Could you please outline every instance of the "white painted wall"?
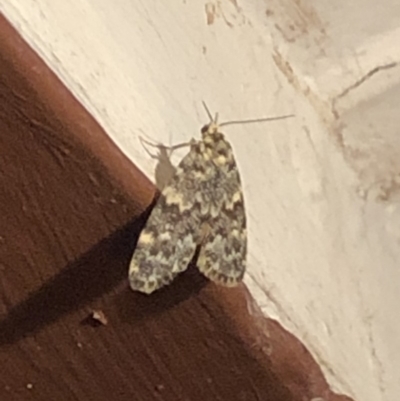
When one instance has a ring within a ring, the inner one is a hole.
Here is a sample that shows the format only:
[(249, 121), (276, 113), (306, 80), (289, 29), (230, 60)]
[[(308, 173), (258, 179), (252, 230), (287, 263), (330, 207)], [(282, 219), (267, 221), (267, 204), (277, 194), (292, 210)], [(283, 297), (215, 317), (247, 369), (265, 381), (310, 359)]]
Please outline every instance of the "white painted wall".
[(97, 119), (126, 154), (151, 177), (154, 163), (139, 144), (138, 135), (146, 135), (165, 144), (179, 143), (199, 135), (199, 128), (208, 121), (201, 104), (202, 99), (225, 120), (295, 113), (294, 119), (259, 125), (226, 127), (225, 131), (235, 150), (242, 177), (248, 213), (250, 250), (247, 283), (265, 313), (276, 318), (305, 342), (321, 365), (335, 390), (364, 401), (394, 401), (400, 393), (400, 322), (397, 311), (400, 297), (400, 140), (397, 129), (400, 125), (398, 108), (400, 71), (400, 3), (395, 0), (377, 2), (370, 0), (337, 1), (239, 0), (190, 1), (122, 0), (82, 0), (73, 3), (48, 0), (0, 0), (0, 9)]

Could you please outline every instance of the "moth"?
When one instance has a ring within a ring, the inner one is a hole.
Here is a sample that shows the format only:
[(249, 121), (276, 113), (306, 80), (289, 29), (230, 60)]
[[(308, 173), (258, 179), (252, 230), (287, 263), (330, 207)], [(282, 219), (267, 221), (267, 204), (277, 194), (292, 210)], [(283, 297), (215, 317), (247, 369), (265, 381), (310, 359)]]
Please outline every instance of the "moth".
[[(220, 129), (224, 125), (240, 123), (235, 121), (218, 124), (218, 114), (213, 118), (203, 102), (211, 122), (201, 129), (201, 140), (192, 139), (188, 144), (177, 145), (169, 149), (175, 149), (185, 145), (189, 146), (189, 152), (178, 165), (173, 176), (163, 189), (140, 236), (129, 267), (129, 281), (131, 289), (148, 294), (172, 282), (177, 275), (186, 270), (198, 247), (197, 267), (207, 278), (223, 286), (236, 286), (243, 278), (246, 267), (247, 239), (246, 226), (246, 217), (240, 176), (231, 146)], [(262, 119), (264, 120), (281, 119), (289, 116)], [(260, 120), (247, 120), (242, 122), (255, 122)]]

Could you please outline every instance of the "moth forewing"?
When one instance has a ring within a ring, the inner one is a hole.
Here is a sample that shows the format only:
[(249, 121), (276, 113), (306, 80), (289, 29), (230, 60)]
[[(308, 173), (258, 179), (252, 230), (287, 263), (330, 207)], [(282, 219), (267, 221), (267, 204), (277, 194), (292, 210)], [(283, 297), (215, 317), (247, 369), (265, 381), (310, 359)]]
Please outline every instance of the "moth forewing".
[(191, 184), (193, 177), (192, 167), (196, 162), (198, 156), (194, 150), (194, 146), (191, 146), (189, 153), (182, 159), (170, 181), (164, 188), (146, 224), (139, 237), (138, 242), (129, 267), (129, 278), (131, 289), (149, 294), (172, 281), (177, 274), (186, 269), (195, 252), (200, 230), (198, 216), (190, 211), (196, 207), (194, 200), (195, 188)]

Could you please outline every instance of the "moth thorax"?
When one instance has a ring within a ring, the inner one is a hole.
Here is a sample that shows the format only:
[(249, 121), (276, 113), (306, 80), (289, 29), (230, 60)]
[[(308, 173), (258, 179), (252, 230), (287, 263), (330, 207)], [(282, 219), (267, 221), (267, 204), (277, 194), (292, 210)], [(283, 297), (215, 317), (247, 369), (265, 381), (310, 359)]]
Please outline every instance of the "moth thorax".
[(219, 125), (214, 122), (212, 122), (202, 127), (201, 132), (203, 136), (204, 137), (208, 135), (212, 135), (216, 134), (219, 130)]
[(220, 132), (219, 131), (219, 127), (220, 126), (215, 123), (211, 123), (203, 127), (202, 132), (201, 130), (202, 134), (203, 142), (207, 145), (205, 146), (213, 147), (222, 140), (224, 140), (224, 135)]

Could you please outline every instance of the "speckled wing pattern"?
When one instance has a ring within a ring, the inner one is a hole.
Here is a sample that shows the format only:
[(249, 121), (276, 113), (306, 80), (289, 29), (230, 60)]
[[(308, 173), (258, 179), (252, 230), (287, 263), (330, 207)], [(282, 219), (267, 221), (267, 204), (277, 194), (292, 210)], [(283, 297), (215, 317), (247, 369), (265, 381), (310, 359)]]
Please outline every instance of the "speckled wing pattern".
[[(219, 284), (226, 286), (235, 286), (242, 280), (245, 270), (247, 247), (246, 218), (240, 176), (236, 164), (231, 146), (224, 138), (223, 134), (218, 131), (218, 126), (208, 126), (203, 139), (206, 154), (209, 154), (215, 167), (208, 200), (210, 207), (208, 213), (201, 216), (202, 226), (204, 234), (197, 263), (198, 268), (206, 277)], [(207, 193), (204, 189), (203, 196)]]
[(173, 177), (163, 190), (141, 234), (129, 268), (130, 288), (149, 294), (172, 281), (176, 275), (185, 270), (193, 257), (197, 246), (201, 246), (197, 263), (199, 270), (209, 279), (226, 286), (233, 286), (239, 283), (244, 276), (247, 242), (245, 213), (240, 178), (230, 144), (226, 141), (217, 124), (212, 122), (202, 129), (202, 139), (198, 141), (192, 140), (189, 153), (180, 162)]

